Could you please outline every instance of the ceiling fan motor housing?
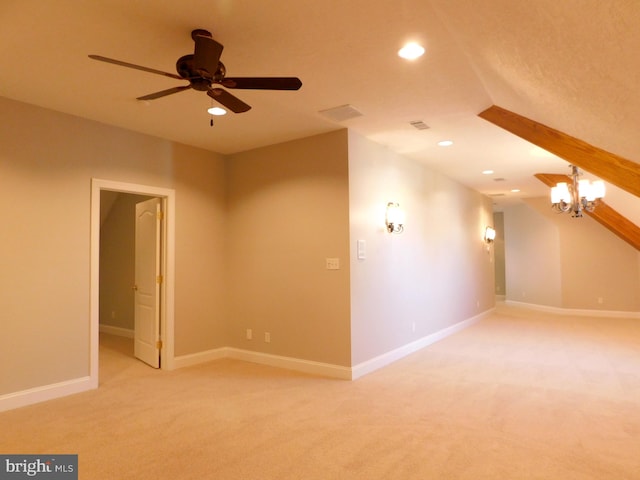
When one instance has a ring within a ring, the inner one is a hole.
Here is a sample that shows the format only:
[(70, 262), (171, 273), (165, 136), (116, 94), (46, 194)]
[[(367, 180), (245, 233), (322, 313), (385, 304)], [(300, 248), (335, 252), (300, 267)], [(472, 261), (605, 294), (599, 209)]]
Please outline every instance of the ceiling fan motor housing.
[(194, 55), (192, 54), (181, 56), (176, 63), (176, 69), (178, 74), (183, 78), (189, 81), (195, 90), (204, 91), (208, 90), (214, 82), (218, 83), (223, 79), (226, 73), (226, 68), (222, 62), (218, 62), (218, 67), (215, 73), (212, 75), (204, 70), (195, 69), (194, 59)]

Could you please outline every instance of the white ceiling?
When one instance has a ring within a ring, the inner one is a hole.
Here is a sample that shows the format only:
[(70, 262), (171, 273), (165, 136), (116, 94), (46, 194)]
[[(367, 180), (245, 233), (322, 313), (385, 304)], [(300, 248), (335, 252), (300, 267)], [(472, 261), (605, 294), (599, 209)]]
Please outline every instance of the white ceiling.
[[(486, 194), (506, 194), (494, 199), (499, 207), (511, 198), (547, 195), (547, 188), (532, 176), (536, 172), (568, 173), (567, 163), (477, 117), (478, 113), (494, 103), (636, 162), (640, 157), (640, 94), (640, 2), (636, 0), (290, 0), (60, 0), (3, 0), (0, 6), (0, 95), (21, 101), (226, 154), (347, 127)], [(248, 112), (218, 118), (212, 129), (206, 110), (212, 103), (205, 93), (191, 90), (148, 102), (137, 101), (135, 97), (187, 83), (157, 75), (90, 60), (87, 54), (97, 54), (173, 73), (176, 59), (194, 51), (190, 31), (196, 28), (207, 29), (225, 47), (222, 57), (229, 76), (298, 76), (304, 84), (299, 91), (231, 91), (254, 108)], [(364, 116), (337, 123), (317, 112), (347, 104), (355, 106)], [(409, 39), (424, 44), (427, 54), (412, 63), (398, 58), (396, 51)], [(409, 122), (421, 119), (431, 128), (417, 131)], [(455, 145), (445, 148), (436, 145), (439, 140), (452, 139)], [(638, 198), (622, 193), (622, 202), (631, 205)], [(494, 175), (481, 175), (486, 168), (496, 171)]]

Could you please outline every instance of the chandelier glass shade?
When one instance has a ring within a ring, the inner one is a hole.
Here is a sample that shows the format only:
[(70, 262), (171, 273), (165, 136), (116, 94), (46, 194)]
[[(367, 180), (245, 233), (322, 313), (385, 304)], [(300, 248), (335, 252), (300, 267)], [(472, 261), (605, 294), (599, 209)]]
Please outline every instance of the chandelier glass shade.
[(605, 195), (605, 187), (604, 182), (600, 180), (592, 182), (585, 179), (577, 179), (581, 174), (577, 166), (571, 165), (572, 172), (571, 176), (572, 182), (561, 182), (551, 189), (551, 196), (552, 208), (560, 213), (571, 212), (572, 217), (583, 217), (583, 211), (593, 212), (598, 203)]

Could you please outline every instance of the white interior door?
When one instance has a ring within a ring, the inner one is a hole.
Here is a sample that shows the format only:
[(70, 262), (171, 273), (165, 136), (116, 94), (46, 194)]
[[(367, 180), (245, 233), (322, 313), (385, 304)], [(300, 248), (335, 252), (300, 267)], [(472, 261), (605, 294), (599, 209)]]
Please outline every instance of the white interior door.
[(136, 357), (155, 368), (160, 368), (160, 313), (161, 257), (161, 199), (153, 198), (136, 205), (135, 238), (135, 282), (134, 289), (135, 319), (134, 352)]

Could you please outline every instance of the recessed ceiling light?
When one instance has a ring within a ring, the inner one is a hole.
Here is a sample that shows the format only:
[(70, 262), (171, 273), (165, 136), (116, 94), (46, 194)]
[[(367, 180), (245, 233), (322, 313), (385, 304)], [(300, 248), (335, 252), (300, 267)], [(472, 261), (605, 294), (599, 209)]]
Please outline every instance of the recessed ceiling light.
[(209, 114), (216, 116), (221, 116), (226, 114), (227, 112), (226, 110), (220, 107), (212, 107), (207, 110)]
[(422, 46), (412, 42), (405, 45), (398, 51), (398, 55), (402, 58), (409, 60), (413, 60), (416, 59), (424, 54), (425, 50)]
[(515, 188), (517, 189), (512, 189), (511, 192), (514, 193), (518, 193), (522, 190)]
[(445, 140), (438, 142), (438, 145), (442, 147), (447, 147), (453, 145), (453, 141), (449, 140)]
[(488, 169), (490, 170), (486, 170), (482, 171), (482, 174), (487, 175), (493, 174), (494, 172), (495, 171)]

